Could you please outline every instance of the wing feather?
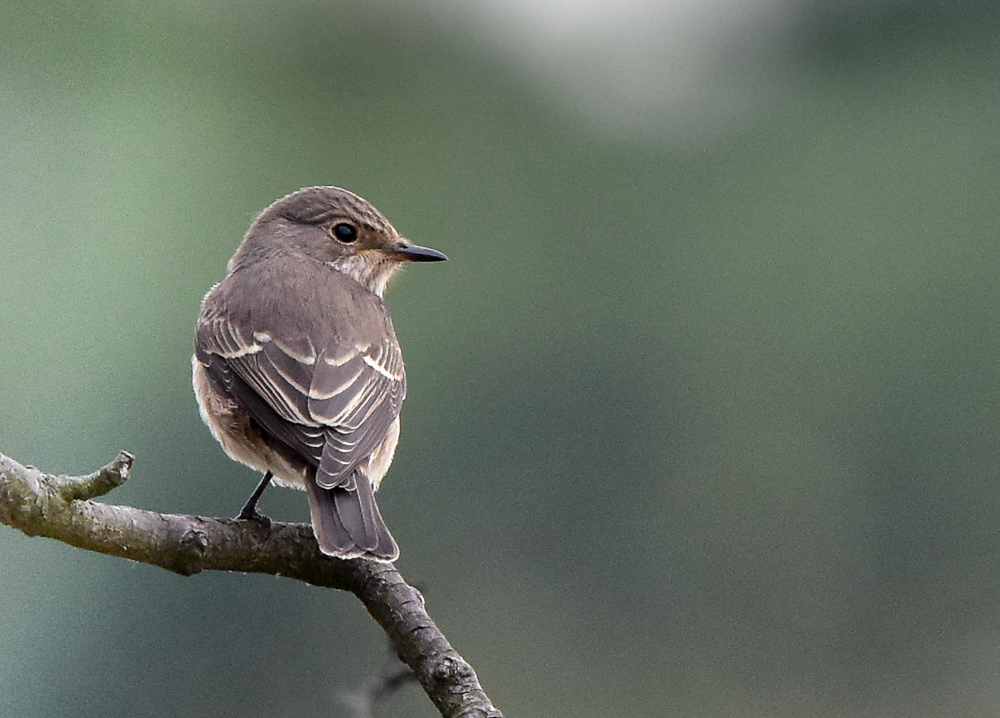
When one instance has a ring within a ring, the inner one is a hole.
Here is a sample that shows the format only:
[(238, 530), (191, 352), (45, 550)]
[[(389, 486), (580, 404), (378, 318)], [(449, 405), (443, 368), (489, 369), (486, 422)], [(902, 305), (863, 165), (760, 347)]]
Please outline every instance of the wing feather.
[(372, 453), (384, 439), (392, 422), (398, 416), (405, 390), (405, 376), (402, 370), (402, 358), (396, 341), (384, 341), (377, 345), (356, 344), (348, 351), (338, 346), (333, 361), (322, 360), (317, 362), (309, 404), (310, 416), (330, 427), (317, 474), (317, 482), (321, 487), (329, 488), (353, 481), (351, 475), (355, 467)]
[(299, 453), (306, 462), (317, 468), (316, 480), (320, 487), (355, 489), (354, 469), (379, 446), (399, 412), (405, 393), (405, 377), (400, 350), (393, 335), (376, 344), (333, 337), (317, 348), (309, 337), (276, 338), (277, 333), (233, 324), (229, 317), (205, 316), (198, 329), (197, 353), (213, 381), (221, 384), (269, 433)]

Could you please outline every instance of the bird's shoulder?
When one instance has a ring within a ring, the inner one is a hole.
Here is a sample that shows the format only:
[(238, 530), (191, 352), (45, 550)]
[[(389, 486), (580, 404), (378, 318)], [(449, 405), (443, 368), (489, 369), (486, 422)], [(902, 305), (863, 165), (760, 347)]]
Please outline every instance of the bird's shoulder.
[(224, 323), (243, 333), (262, 333), (295, 341), (307, 340), (318, 348), (396, 341), (390, 317), (383, 300), (358, 282), (322, 262), (300, 256), (279, 254), (229, 274), (206, 295), (199, 320), (199, 330), (214, 324)]

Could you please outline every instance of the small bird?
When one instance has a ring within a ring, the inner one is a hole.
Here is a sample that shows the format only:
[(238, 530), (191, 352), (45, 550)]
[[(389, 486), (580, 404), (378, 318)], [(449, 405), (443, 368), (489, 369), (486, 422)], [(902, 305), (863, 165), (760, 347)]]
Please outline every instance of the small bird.
[(379, 211), (363, 198), (338, 187), (320, 186), (301, 189), (274, 202), (255, 219), (228, 265), (226, 277), (205, 295), (197, 323), (193, 366), (193, 385), (202, 418), (229, 457), (265, 473), (237, 519), (268, 521), (256, 511), (256, 503), (270, 482), (306, 490), (314, 533), (322, 553), (343, 558), (364, 557), (393, 562), (400, 552), (381, 515), (373, 497), (392, 460), (400, 432), (399, 412), (407, 390), (400, 346), (382, 295), (390, 278), (404, 262), (446, 260), (444, 253), (408, 242)]

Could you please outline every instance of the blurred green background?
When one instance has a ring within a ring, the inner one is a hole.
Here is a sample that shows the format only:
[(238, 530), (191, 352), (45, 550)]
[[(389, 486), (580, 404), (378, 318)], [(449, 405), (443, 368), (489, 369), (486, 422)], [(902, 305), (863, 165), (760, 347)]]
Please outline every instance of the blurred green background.
[[(217, 280), (254, 214), (280, 195), (309, 184), (341, 184), (372, 200), (409, 238), (448, 253), (450, 263), (409, 268), (387, 294), (410, 374), (401, 443), (378, 502), (402, 548), (399, 570), (425, 590), (430, 612), (507, 716), (979, 716), (1000, 714), (1000, 339), (997, 332), (1000, 266), (1000, 14), (986, 4), (910, 2), (513, 2), (190, 2), (71, 2), (0, 4), (0, 452), (53, 472), (88, 473), (125, 448), (138, 456), (132, 479), (107, 500), (168, 512), (234, 515), (258, 478), (226, 458), (200, 422), (188, 380), (193, 327), (201, 296)], [(0, 716), (348, 716), (345, 696), (366, 686), (387, 650), (383, 636), (354, 597), (271, 577), (209, 574), (185, 578), (0, 528)], [(306, 520), (304, 495), (272, 489), (261, 508), (278, 519)], [(435, 716), (417, 687), (394, 697), (385, 715)]]

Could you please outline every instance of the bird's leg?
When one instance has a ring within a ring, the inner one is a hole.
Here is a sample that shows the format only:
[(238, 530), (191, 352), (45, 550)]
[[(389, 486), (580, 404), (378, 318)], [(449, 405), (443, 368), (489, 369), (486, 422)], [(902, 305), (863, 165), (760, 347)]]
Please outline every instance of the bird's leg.
[(236, 519), (254, 521), (266, 525), (270, 525), (270, 519), (257, 511), (256, 505), (264, 491), (269, 484), (273, 475), (271, 471), (267, 471), (262, 478), (260, 482), (243, 507)]

